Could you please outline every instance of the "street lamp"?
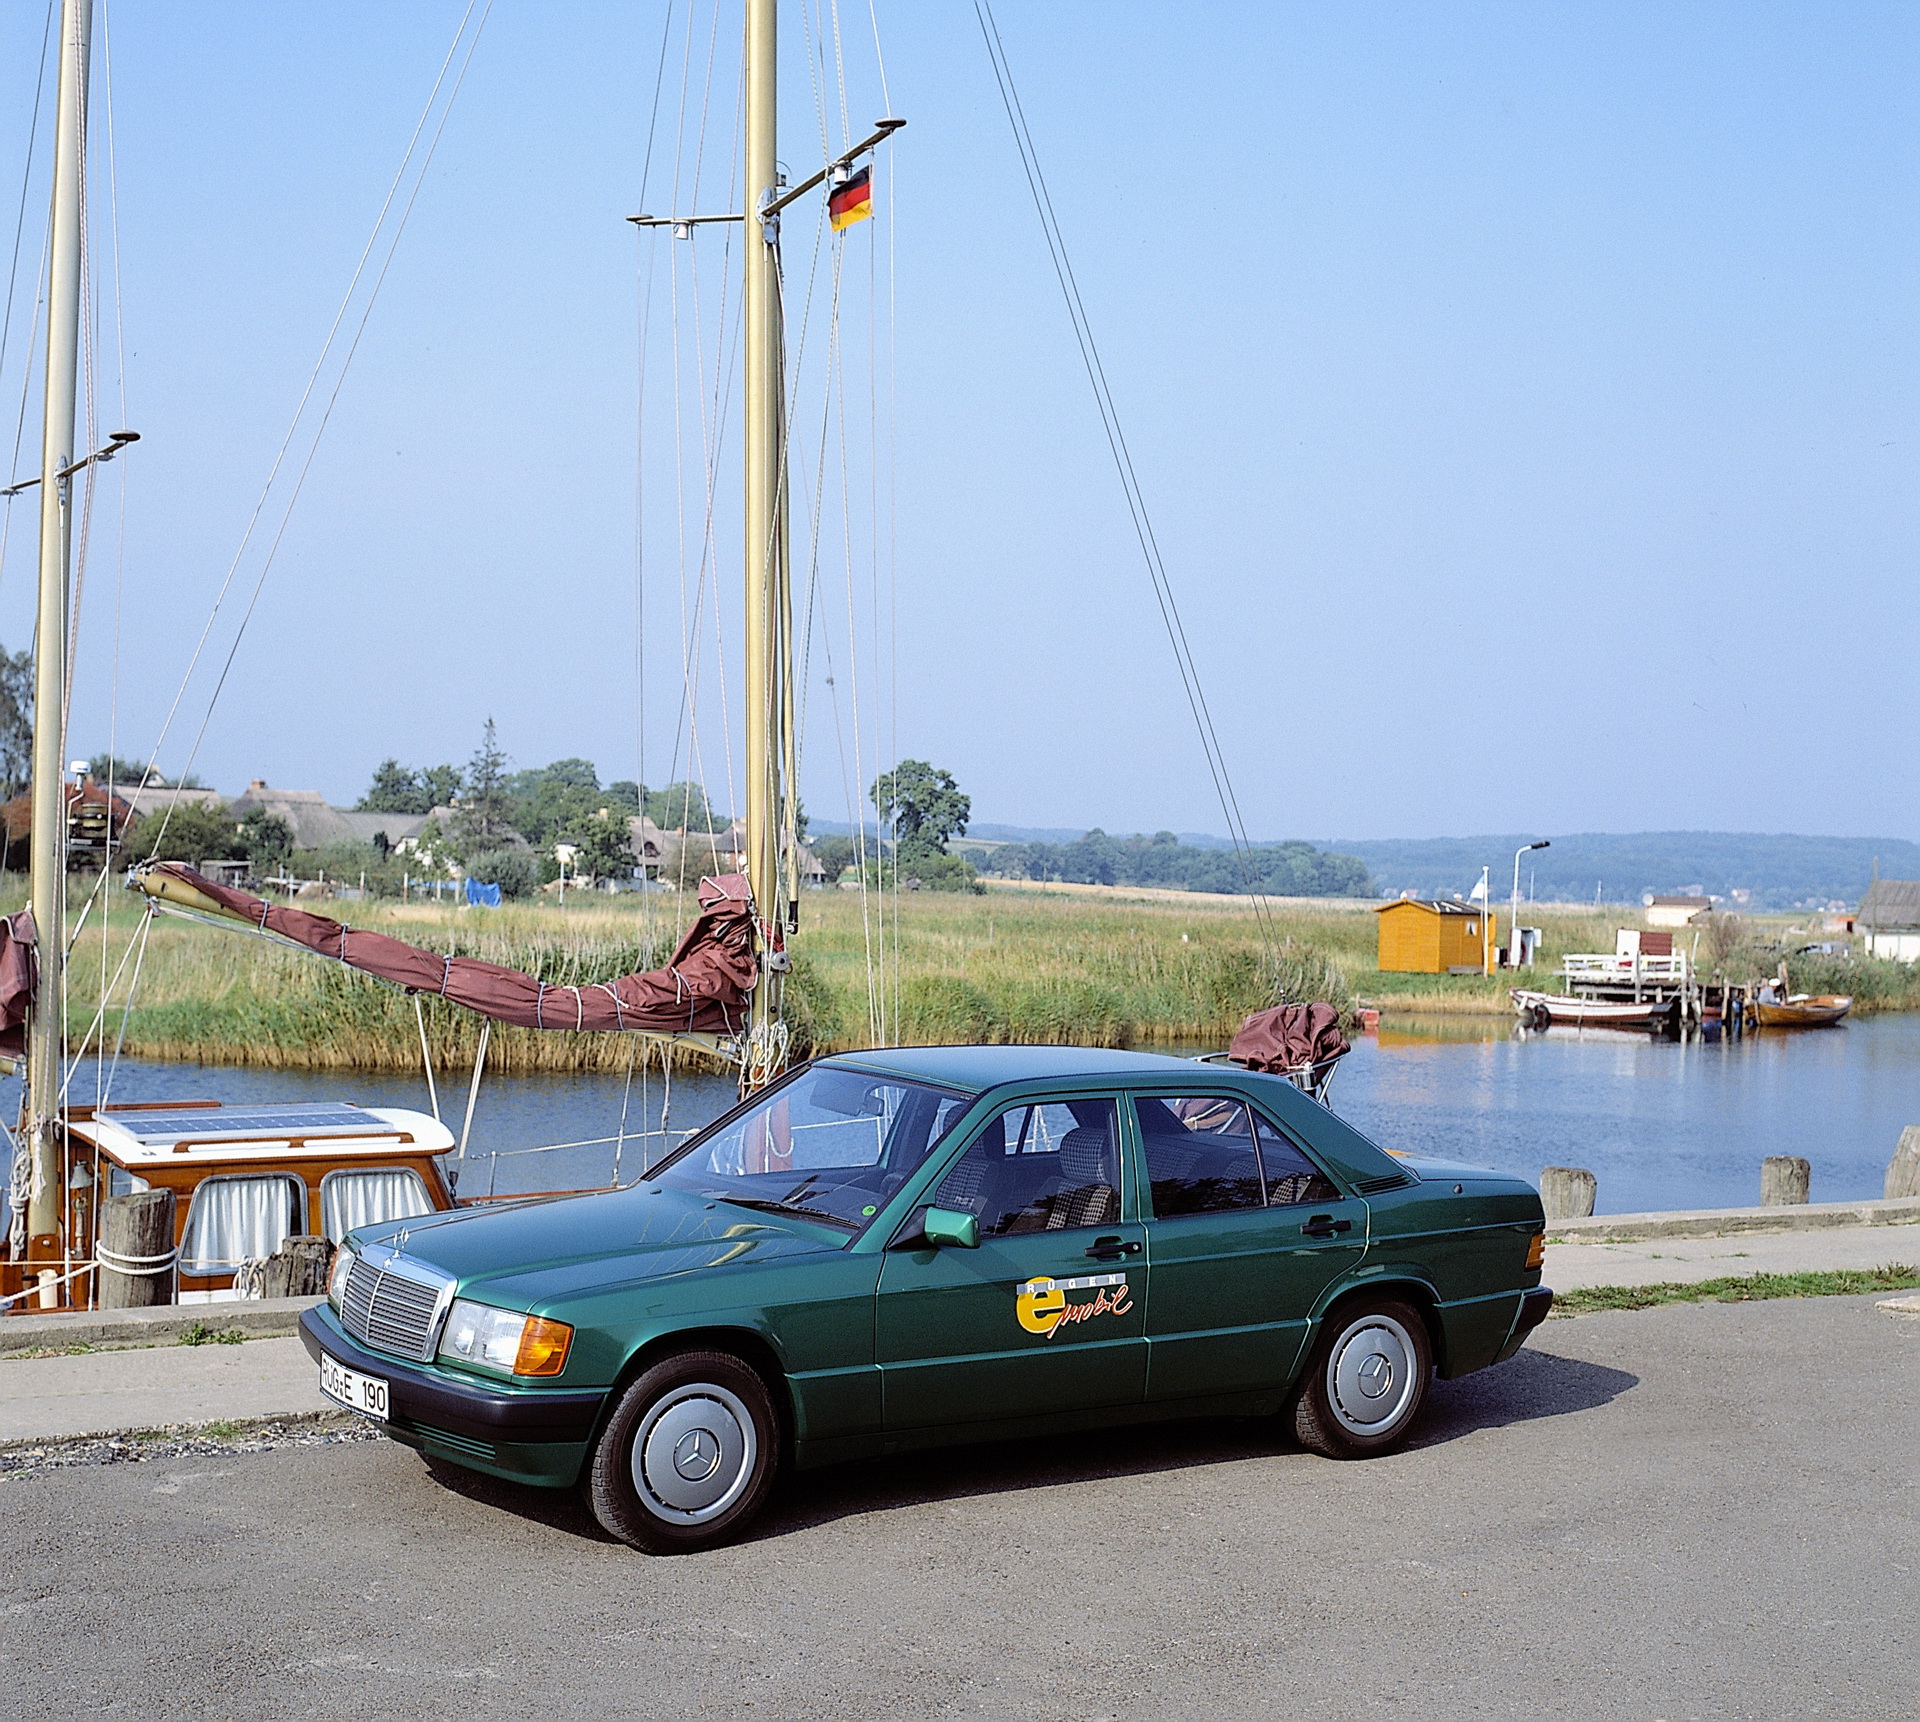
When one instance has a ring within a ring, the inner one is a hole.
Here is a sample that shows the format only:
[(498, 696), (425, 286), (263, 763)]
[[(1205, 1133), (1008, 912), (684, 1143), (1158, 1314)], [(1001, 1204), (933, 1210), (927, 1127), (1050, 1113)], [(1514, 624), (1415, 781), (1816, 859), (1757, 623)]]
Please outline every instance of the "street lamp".
[(1521, 947), (1518, 916), (1520, 858), (1527, 853), (1550, 847), (1550, 840), (1542, 839), (1516, 849), (1514, 860), (1512, 894), (1510, 908), (1510, 967), (1520, 967)]

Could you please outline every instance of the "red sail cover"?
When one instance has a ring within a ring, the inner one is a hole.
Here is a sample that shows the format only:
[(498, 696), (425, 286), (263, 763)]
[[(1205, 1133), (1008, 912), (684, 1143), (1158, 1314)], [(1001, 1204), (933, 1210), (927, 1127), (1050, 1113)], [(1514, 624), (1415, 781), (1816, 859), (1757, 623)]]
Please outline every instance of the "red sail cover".
[(1318, 1002), (1307, 1005), (1282, 1005), (1254, 1013), (1246, 1018), (1231, 1042), (1229, 1056), (1232, 1061), (1252, 1070), (1278, 1074), (1339, 1058), (1351, 1049), (1338, 1024), (1338, 1012), (1328, 1004)]
[(758, 970), (753, 949), (753, 909), (747, 881), (740, 873), (702, 879), (699, 886), (701, 911), (664, 969), (628, 974), (610, 982), (581, 987), (548, 984), (502, 965), (427, 951), (382, 934), (346, 926), (331, 919), (267, 901), (208, 879), (179, 862), (156, 866), (249, 923), (364, 972), (416, 992), (438, 995), (500, 1022), (537, 1029), (731, 1033), (741, 1027)]
[(37, 985), (36, 928), (30, 911), (23, 910), (9, 917), (0, 918), (0, 1055), (25, 1056), (25, 1025)]

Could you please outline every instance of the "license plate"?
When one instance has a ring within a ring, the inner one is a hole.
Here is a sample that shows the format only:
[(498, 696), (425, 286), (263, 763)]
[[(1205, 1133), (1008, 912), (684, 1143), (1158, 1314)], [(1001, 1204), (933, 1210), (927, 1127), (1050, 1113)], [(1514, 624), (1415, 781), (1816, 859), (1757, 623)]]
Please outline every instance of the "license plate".
[(320, 1387), (325, 1394), (353, 1410), (383, 1421), (389, 1419), (389, 1383), (384, 1379), (365, 1375), (346, 1368), (322, 1351), (320, 1358)]

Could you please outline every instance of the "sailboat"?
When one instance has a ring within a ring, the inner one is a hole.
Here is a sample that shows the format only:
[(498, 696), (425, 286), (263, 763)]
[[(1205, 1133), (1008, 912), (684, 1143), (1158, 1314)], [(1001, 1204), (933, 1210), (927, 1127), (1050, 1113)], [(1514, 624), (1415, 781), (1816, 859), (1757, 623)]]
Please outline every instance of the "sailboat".
[[(262, 1259), (294, 1236), (334, 1243), (354, 1226), (493, 1198), (462, 1195), (450, 1156), (466, 1144), (433, 1112), (346, 1102), (223, 1105), (216, 1100), (86, 1106), (68, 1103), (65, 1019), (65, 734), (50, 716), (66, 710), (73, 475), (138, 439), (126, 432), (76, 464), (74, 450), (81, 306), (80, 183), (84, 169), (92, 0), (63, 0), (41, 503), (30, 917), (17, 917), (0, 946), (0, 1030), (24, 1031), (28, 1083), (15, 1159), (14, 1227), (0, 1260), (0, 1311), (139, 1301), (176, 1286), (181, 1297), (227, 1297), (257, 1287)], [(500, 965), (453, 957), (261, 898), (170, 861), (132, 867), (126, 881), (149, 908), (243, 928), (408, 990), (457, 1002), (485, 1019), (473, 1079), (477, 1093), (493, 1021), (541, 1030), (625, 1032), (730, 1063), (745, 1094), (778, 1076), (788, 1060), (783, 998), (788, 936), (797, 929), (799, 869), (783, 326), (778, 281), (781, 212), (823, 186), (839, 201), (865, 188), (854, 167), (906, 123), (894, 117), (790, 188), (776, 164), (775, 0), (747, 0), (744, 209), (728, 216), (632, 216), (640, 227), (735, 221), (744, 237), (746, 769), (744, 871), (700, 881), (700, 912), (665, 966), (591, 986), (553, 986)], [(170, 1223), (135, 1250), (100, 1237), (99, 1198), (171, 1191)]]

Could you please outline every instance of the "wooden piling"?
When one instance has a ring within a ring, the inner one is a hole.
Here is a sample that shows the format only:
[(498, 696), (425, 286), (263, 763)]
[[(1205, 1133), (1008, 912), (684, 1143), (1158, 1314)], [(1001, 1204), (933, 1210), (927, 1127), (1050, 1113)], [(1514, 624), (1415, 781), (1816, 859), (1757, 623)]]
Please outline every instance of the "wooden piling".
[(1594, 1211), (1598, 1182), (1593, 1172), (1583, 1169), (1551, 1166), (1543, 1169), (1540, 1181), (1540, 1190), (1546, 1219), (1551, 1223), (1558, 1220), (1590, 1217)]
[(175, 1246), (176, 1200), (174, 1192), (163, 1188), (103, 1198), (98, 1210), (98, 1307), (105, 1309), (141, 1308), (173, 1303), (177, 1272), (172, 1257)]
[(1885, 1171), (1884, 1198), (1920, 1197), (1920, 1125), (1909, 1125), (1903, 1130), (1893, 1157)]
[(286, 1238), (276, 1253), (265, 1262), (261, 1294), (265, 1299), (325, 1295), (332, 1248), (326, 1237), (296, 1233)]
[(1810, 1201), (1811, 1166), (1807, 1159), (1795, 1156), (1770, 1156), (1763, 1159), (1761, 1174), (1761, 1205), (1804, 1205)]

